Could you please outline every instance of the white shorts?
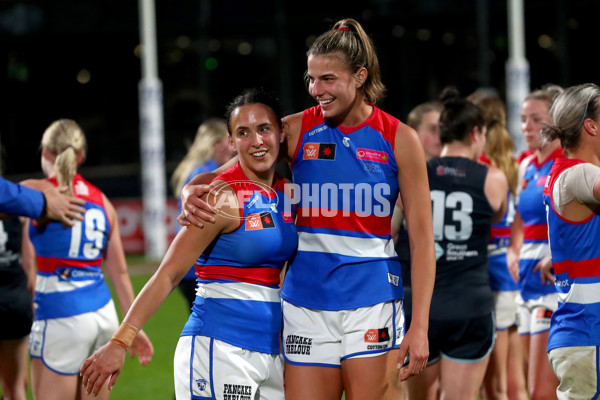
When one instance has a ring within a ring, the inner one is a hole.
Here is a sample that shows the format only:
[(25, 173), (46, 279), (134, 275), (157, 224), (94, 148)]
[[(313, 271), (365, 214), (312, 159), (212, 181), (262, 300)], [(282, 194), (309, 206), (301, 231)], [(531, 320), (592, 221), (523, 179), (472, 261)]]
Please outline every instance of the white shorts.
[(176, 347), (174, 359), (174, 370), (175, 392), (177, 400), (205, 399), (222, 400), (280, 400), (284, 400), (283, 373), (283, 361), (280, 355), (273, 355), (244, 349), (204, 336), (181, 336)]
[(498, 291), (494, 292), (495, 315), (496, 319), (496, 330), (502, 331), (517, 325), (518, 319), (518, 309), (515, 300), (519, 292), (518, 289), (514, 291)]
[(108, 342), (118, 327), (118, 318), (113, 301), (111, 299), (105, 306), (96, 311), (69, 317), (33, 321), (29, 345), (29, 353), (32, 358), (40, 358), (46, 367), (59, 374), (66, 375), (72, 375), (79, 374), (80, 367), (86, 359), (102, 346)]
[(552, 349), (548, 355), (553, 371), (560, 381), (557, 391), (557, 396), (558, 400), (580, 399), (597, 399), (600, 389), (598, 382), (600, 382), (600, 375), (598, 361), (598, 346), (579, 346), (577, 347), (565, 347)]
[(551, 316), (558, 306), (558, 297), (557, 293), (552, 293), (533, 300), (523, 301), (521, 297), (517, 296), (516, 302), (517, 302), (519, 313), (519, 317), (518, 330), (520, 335), (530, 335), (542, 333), (548, 331), (550, 328)]
[(294, 306), (286, 301), (282, 301), (282, 307), (284, 319), (282, 342), (283, 354), (286, 362), (298, 365), (311, 365), (340, 368), (342, 360), (350, 358), (371, 357), (377, 356), (399, 347), (404, 336), (404, 314), (401, 300), (396, 300), (356, 309), (333, 311), (318, 310)]

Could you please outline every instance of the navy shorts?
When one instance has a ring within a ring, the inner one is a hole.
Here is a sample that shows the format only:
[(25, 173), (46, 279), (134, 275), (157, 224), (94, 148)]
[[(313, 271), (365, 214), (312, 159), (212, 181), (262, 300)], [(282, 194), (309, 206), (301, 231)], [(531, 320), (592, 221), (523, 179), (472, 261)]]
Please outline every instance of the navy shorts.
[(484, 316), (466, 319), (442, 321), (443, 320), (430, 320), (428, 333), (429, 343), (429, 364), (436, 362), (442, 357), (460, 362), (476, 362), (486, 357), (491, 351), (493, 347), (495, 338), (495, 325), (493, 312)]
[(33, 307), (32, 298), (27, 288), (27, 278), (22, 268), (0, 269), (0, 317), (2, 321), (2, 327), (0, 330), (0, 340), (18, 340), (23, 339), (29, 335), (33, 320)]

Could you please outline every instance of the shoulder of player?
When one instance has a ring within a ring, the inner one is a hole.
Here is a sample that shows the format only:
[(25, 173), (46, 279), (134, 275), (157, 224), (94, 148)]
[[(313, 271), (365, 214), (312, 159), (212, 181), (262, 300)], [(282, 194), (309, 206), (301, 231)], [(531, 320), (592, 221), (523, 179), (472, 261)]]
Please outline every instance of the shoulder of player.
[(240, 216), (240, 205), (238, 196), (235, 190), (230, 184), (223, 180), (215, 180), (210, 184), (211, 190), (203, 195), (201, 198), (211, 207), (216, 210), (215, 219), (215, 223), (222, 226), (225, 229), (230, 226), (238, 226), (233, 222), (237, 223)]
[(28, 180), (21, 181), (20, 184), (27, 187), (41, 191), (54, 187), (52, 183), (47, 180), (43, 179), (26, 179)]

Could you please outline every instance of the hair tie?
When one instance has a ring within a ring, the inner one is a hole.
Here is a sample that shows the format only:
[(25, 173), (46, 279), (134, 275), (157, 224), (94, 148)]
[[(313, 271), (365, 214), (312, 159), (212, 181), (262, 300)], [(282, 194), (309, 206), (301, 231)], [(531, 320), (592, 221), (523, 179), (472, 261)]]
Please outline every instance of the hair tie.
[(350, 31), (350, 29), (346, 27), (339, 27), (338, 30)]
[(74, 146), (71, 144), (67, 144), (65, 148), (62, 150), (65, 151), (69, 148), (73, 148), (71, 149), (75, 150)]

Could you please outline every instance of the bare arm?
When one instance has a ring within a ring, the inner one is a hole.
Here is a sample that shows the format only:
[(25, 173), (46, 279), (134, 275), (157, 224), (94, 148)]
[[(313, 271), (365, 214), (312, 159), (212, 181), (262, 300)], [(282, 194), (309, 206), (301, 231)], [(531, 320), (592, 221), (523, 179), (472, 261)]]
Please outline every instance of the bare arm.
[(28, 231), (29, 223), (29, 218), (21, 218), (22, 227), (21, 250), (21, 263), (27, 277), (27, 286), (28, 290), (33, 297), (35, 293), (36, 274), (37, 276), (35, 257), (35, 251), (32, 243), (29, 237)]
[[(119, 230), (118, 220), (116, 212), (110, 201), (103, 194), (103, 199), (109, 222), (111, 229), (106, 251), (104, 257), (106, 269), (114, 288), (117, 299), (123, 315), (127, 314), (134, 300), (135, 296), (128, 271)], [(132, 345), (132, 349), (128, 349), (131, 357), (137, 352), (140, 364), (145, 365), (151, 361), (154, 351), (151, 341), (141, 329)]]
[(484, 184), (484, 192), (494, 212), (492, 222), (496, 223), (502, 220), (506, 212), (507, 204), (508, 181), (504, 173), (498, 168), (490, 166)]
[(204, 227), (204, 223), (215, 223), (214, 215), (215, 211), (201, 197), (210, 190), (210, 182), (215, 179), (218, 175), (237, 164), (238, 160), (237, 155), (217, 169), (211, 172), (202, 173), (197, 175), (187, 184), (183, 187), (181, 195), (182, 211), (176, 220), (183, 226), (194, 225), (200, 228)]
[(299, 112), (285, 117), (283, 120), (283, 126), (285, 133), (285, 140), (281, 151), (286, 151), (288, 161), (292, 161), (294, 156), (301, 131), (302, 120), (303, 112)]
[[(183, 227), (170, 246), (158, 269), (146, 284), (134, 301), (123, 321), (126, 325), (141, 328), (156, 311), (205, 249), (220, 232), (232, 229), (233, 224), (237, 224), (237, 219), (224, 217), (218, 213), (215, 223), (207, 225), (202, 229), (192, 226)], [(106, 380), (110, 377), (108, 385), (110, 391), (111, 390), (123, 366), (125, 351), (120, 345), (110, 341), (85, 361), (81, 368), (80, 374), (83, 378), (82, 382), (88, 392), (96, 396)], [(226, 215), (239, 215), (239, 211), (235, 209), (226, 209)], [(237, 199), (233, 193), (230, 202), (225, 204), (237, 204)]]
[(431, 204), (425, 157), (416, 132), (411, 128), (401, 123), (397, 131), (394, 152), (399, 171), (398, 176), (400, 191), (409, 238), (411, 257), (412, 294), (413, 298), (411, 325), (401, 345), (398, 363), (398, 368), (402, 367), (406, 355), (410, 354), (410, 360), (408, 366), (401, 369), (400, 379), (404, 380), (422, 371), (426, 366), (429, 353), (428, 339), (427, 335), (429, 319), (429, 311), (435, 278), (435, 258)]
[(512, 277), (515, 282), (519, 282), (519, 264), (520, 252), (523, 242), (523, 221), (517, 209), (511, 229), (509, 245), (507, 249), (507, 265)]

